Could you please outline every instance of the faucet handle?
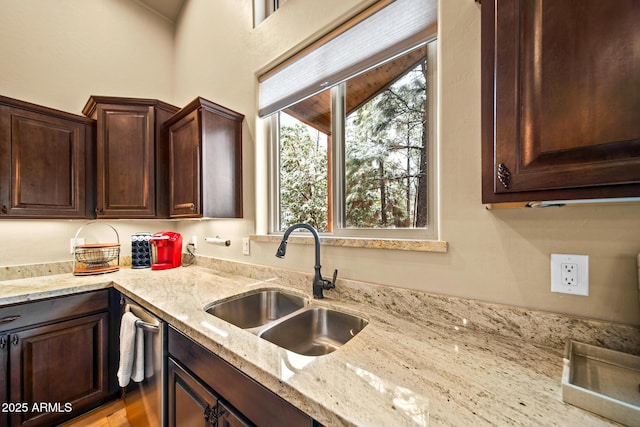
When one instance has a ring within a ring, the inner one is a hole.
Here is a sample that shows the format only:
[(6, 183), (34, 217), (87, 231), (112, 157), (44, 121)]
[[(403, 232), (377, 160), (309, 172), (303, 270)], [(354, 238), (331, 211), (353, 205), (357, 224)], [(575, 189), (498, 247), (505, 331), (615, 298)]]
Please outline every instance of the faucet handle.
[(331, 280), (328, 284), (328, 288), (333, 289), (331, 288), (335, 288), (336, 281), (337, 277), (338, 271), (339, 270), (335, 269), (333, 275), (332, 282)]

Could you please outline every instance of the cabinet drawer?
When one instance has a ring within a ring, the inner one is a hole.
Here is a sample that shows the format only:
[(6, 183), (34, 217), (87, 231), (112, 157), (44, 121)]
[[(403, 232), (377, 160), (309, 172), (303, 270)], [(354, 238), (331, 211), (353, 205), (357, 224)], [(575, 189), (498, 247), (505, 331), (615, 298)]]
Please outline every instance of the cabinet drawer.
[(303, 412), (264, 387), (211, 352), (180, 333), (173, 328), (169, 328), (168, 339), (169, 354), (176, 359), (243, 415), (258, 426), (276, 425), (281, 426), (314, 426), (314, 420)]
[(19, 329), (25, 327), (41, 323), (48, 323), (62, 319), (75, 317), (90, 313), (108, 310), (109, 304), (109, 290), (106, 289), (97, 291), (44, 300), (0, 307), (0, 332)]

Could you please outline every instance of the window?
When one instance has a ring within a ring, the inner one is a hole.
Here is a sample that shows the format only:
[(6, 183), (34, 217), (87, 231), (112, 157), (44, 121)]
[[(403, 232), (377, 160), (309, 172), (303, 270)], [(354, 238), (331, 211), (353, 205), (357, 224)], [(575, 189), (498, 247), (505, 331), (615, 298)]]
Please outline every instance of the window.
[(270, 232), (281, 232), (296, 222), (309, 223), (321, 231), (339, 236), (386, 238), (436, 239), (436, 122), (437, 0), (380, 0), (367, 9), (260, 76), (260, 117), (272, 116), (270, 204)]
[(320, 231), (342, 236), (409, 238), (435, 238), (435, 163), (434, 159), (435, 135), (435, 71), (436, 41), (432, 41), (370, 69), (330, 88), (281, 110), (272, 120), (272, 152), (274, 156), (272, 178), (275, 182), (272, 207), (272, 231), (283, 231), (294, 223), (303, 222), (310, 224)]
[(254, 27), (258, 26), (259, 24), (272, 14), (284, 4), (287, 0), (253, 0), (254, 20)]
[(291, 225), (301, 222), (308, 223), (318, 230), (325, 232), (330, 230), (329, 215), (329, 144), (330, 137), (325, 131), (317, 126), (309, 125), (293, 116), (294, 112), (290, 108), (289, 112), (280, 112), (278, 118), (278, 136), (279, 168), (278, 172), (279, 184), (279, 197), (278, 230), (283, 231)]

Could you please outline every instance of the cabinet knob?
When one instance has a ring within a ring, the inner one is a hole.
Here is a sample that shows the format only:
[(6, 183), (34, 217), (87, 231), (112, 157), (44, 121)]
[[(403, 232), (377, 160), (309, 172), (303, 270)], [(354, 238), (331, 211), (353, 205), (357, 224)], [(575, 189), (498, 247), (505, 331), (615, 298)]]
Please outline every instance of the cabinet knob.
[(6, 205), (2, 205), (0, 208), (0, 213), (5, 214), (9, 213), (8, 212), (8, 207), (7, 209)]
[(219, 419), (223, 417), (227, 411), (226, 410), (224, 406), (220, 406), (220, 403), (218, 403), (217, 406), (218, 410), (217, 411), (217, 418)]
[(193, 203), (191, 203), (189, 207), (190, 211), (194, 212), (196, 208), (195, 204)]
[(211, 407), (207, 404), (204, 411), (204, 416), (205, 422), (209, 424), (212, 427), (218, 427), (218, 419), (225, 413), (224, 409), (220, 407), (219, 402), (217, 402), (215, 406)]
[(221, 417), (221, 412), (219, 412), (219, 402), (217, 402), (215, 406), (211, 409), (209, 421), (211, 427), (218, 427), (218, 422), (220, 415)]
[(100, 208), (96, 208), (95, 211), (95, 213), (99, 215), (103, 213), (103, 210)]

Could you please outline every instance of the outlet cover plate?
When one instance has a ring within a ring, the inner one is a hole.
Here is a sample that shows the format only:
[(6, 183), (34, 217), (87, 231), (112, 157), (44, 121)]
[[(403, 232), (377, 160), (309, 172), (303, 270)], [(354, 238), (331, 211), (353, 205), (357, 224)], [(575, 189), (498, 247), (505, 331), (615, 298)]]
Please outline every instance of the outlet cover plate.
[(564, 293), (574, 295), (589, 296), (588, 265), (588, 255), (559, 254), (551, 254), (551, 292)]

